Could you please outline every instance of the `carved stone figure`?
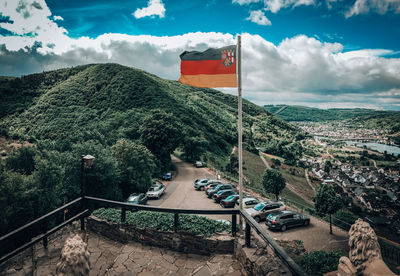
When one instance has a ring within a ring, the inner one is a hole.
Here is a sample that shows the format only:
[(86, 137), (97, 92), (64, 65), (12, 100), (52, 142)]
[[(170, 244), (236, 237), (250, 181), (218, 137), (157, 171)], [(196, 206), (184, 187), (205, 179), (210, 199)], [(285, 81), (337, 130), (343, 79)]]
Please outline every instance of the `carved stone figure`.
[(349, 233), (349, 248), (350, 246), (349, 258), (345, 257), (340, 257), (338, 268), (338, 275), (343, 276), (363, 275), (368, 276), (376, 275), (375, 276), (383, 275), (387, 276), (396, 275), (385, 264), (382, 259), (380, 248), (376, 234), (369, 224), (361, 219), (358, 219), (351, 227)]
[(82, 239), (79, 235), (76, 235), (67, 239), (62, 250), (60, 260), (57, 264), (56, 275), (61, 276), (67, 276), (78, 275), (80, 276), (89, 275), (89, 269), (90, 265), (89, 260), (89, 254), (86, 243)]

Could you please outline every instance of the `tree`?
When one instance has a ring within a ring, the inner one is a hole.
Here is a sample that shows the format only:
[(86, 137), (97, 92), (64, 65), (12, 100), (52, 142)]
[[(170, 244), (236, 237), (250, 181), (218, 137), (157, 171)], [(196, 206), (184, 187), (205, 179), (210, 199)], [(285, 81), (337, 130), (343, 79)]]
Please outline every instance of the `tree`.
[(187, 161), (192, 162), (199, 160), (201, 155), (206, 151), (207, 141), (205, 138), (199, 136), (197, 137), (188, 137), (184, 139), (183, 144), (183, 148), (185, 156)]
[(151, 114), (146, 116), (143, 121), (140, 127), (139, 131), (141, 140), (146, 147), (158, 158), (161, 163), (163, 170), (167, 167), (170, 162), (170, 156), (177, 147), (182, 141), (182, 129), (177, 121), (176, 117), (171, 113), (167, 113), (161, 110), (155, 110)]
[(275, 169), (266, 169), (263, 176), (262, 185), (264, 189), (267, 193), (271, 193), (275, 195), (275, 196), (278, 201), (278, 197), (281, 192), (285, 187), (286, 186), (286, 182), (280, 171)]
[(113, 156), (117, 159), (121, 173), (121, 186), (124, 198), (133, 192), (145, 192), (152, 183), (152, 176), (155, 175), (156, 167), (153, 154), (144, 146), (124, 139), (118, 141), (112, 148)]
[(329, 174), (332, 167), (332, 163), (328, 160), (325, 162), (324, 171)]
[(277, 159), (273, 158), (270, 160), (272, 161), (274, 165), (279, 166), (281, 166), (281, 161), (280, 160), (276, 158)]
[(238, 170), (239, 162), (237, 156), (233, 154), (231, 154), (229, 158), (229, 162), (226, 167), (226, 170), (233, 175), (236, 176), (238, 175)]
[(316, 194), (313, 200), (314, 200), (315, 204), (315, 208), (318, 214), (320, 215), (324, 215), (329, 214), (330, 228), (330, 234), (332, 234), (332, 227), (331, 216), (342, 207), (342, 202), (340, 198), (335, 193), (332, 187), (326, 184), (322, 184), (324, 185), (321, 185)]
[(34, 158), (37, 154), (37, 150), (35, 148), (27, 146), (23, 146), (16, 151), (9, 157), (6, 160), (6, 166), (7, 168), (23, 174), (30, 175), (35, 169), (35, 165)]

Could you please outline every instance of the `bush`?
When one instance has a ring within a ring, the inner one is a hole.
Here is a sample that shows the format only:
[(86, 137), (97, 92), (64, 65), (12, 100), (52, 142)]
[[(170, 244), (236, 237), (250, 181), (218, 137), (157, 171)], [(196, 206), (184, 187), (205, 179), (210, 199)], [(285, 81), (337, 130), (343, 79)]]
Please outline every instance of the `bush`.
[(322, 276), (326, 273), (337, 270), (338, 265), (340, 257), (344, 255), (338, 251), (332, 251), (328, 252), (324, 251), (314, 251), (300, 258), (296, 261), (308, 275), (318, 276)]
[(355, 215), (347, 211), (343, 210), (339, 210), (338, 212), (333, 215), (333, 220), (335, 225), (340, 227), (340, 228), (349, 230), (352, 224), (354, 224), (354, 223), (358, 217), (358, 216)]
[[(171, 213), (167, 213), (144, 211), (139, 211), (137, 212), (126, 212), (126, 223), (129, 224), (134, 225), (141, 229), (150, 228), (165, 231), (174, 231), (174, 215)], [(207, 237), (212, 236), (213, 234), (225, 231), (231, 233), (231, 226), (227, 224), (204, 217), (194, 215), (180, 214), (179, 219), (178, 229), (195, 234), (203, 235)], [(117, 209), (109, 209), (101, 208), (94, 211), (93, 215), (100, 218), (114, 222), (120, 222), (121, 215), (121, 211)]]

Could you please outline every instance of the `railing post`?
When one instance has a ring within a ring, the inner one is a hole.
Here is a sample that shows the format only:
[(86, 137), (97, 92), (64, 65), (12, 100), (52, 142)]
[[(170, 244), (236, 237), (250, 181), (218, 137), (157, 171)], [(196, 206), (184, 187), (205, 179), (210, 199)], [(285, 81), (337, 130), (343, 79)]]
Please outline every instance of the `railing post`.
[(85, 230), (85, 226), (84, 217), (82, 217), (80, 218), (81, 230), (84, 231)]
[[(42, 225), (42, 231), (44, 235), (47, 231), (47, 221), (44, 221)], [(44, 248), (47, 248), (48, 244), (48, 240), (47, 236), (43, 238), (43, 244)]]
[(246, 220), (245, 233), (245, 238), (246, 246), (249, 247), (250, 247), (251, 233), (251, 229), (249, 224)]
[(179, 218), (179, 213), (174, 213), (174, 232), (177, 232), (178, 228)]
[(124, 208), (122, 208), (121, 213), (121, 223), (125, 223), (126, 219), (126, 209)]
[(235, 236), (236, 234), (236, 225), (237, 223), (236, 218), (237, 220), (236, 214), (232, 214), (232, 227), (231, 232), (232, 230), (232, 236)]

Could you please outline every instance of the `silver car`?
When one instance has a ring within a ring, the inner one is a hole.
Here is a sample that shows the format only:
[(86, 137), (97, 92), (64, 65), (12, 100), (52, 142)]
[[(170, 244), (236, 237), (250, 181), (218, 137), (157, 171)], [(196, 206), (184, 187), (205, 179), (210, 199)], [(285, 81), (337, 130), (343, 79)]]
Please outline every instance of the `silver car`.
[(269, 200), (267, 201), (261, 202), (252, 208), (244, 209), (258, 222), (262, 221), (260, 220), (265, 220), (270, 213), (274, 211), (281, 211), (286, 210), (286, 207), (284, 203), (279, 201), (278, 202)]
[(203, 191), (207, 185), (212, 184), (222, 184), (222, 181), (221, 180), (217, 180), (209, 179), (206, 181), (201, 181), (195, 182), (194, 186), (195, 188), (195, 189)]
[(153, 184), (149, 189), (146, 194), (149, 199), (152, 198), (160, 198), (165, 191), (165, 186), (161, 183), (155, 183), (157, 184)]

